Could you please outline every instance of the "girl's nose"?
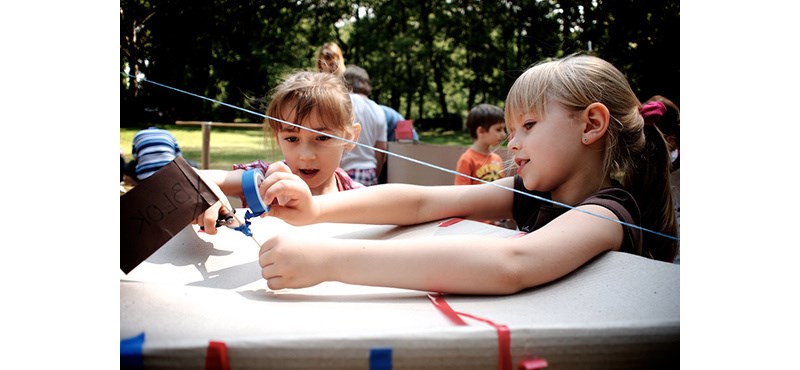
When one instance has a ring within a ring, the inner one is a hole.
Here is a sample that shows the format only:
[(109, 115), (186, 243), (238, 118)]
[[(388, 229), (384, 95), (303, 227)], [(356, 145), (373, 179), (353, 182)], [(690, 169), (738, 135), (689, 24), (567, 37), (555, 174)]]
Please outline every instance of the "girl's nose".
[(300, 151), (300, 158), (306, 160), (314, 159), (316, 157), (316, 153), (313, 147), (313, 145), (306, 144), (301, 146)]
[(509, 149), (514, 151), (519, 150), (518, 140), (514, 136), (510, 136), (508, 142), (507, 146)]

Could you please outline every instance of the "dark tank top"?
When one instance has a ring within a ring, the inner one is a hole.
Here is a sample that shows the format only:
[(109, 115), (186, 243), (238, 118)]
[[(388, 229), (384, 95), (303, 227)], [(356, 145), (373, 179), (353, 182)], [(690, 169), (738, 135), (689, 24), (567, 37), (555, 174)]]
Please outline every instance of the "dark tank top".
[[(527, 233), (537, 230), (570, 209), (552, 203), (514, 192), (512, 213), (519, 230)], [(619, 220), (629, 224), (640, 226), (641, 219), (638, 206), (632, 195), (622, 188), (618, 182), (613, 181), (612, 187), (600, 189), (575, 206), (590, 204), (603, 206), (615, 214)], [(642, 230), (623, 225), (624, 237), (620, 251), (638, 255), (642, 255)], [(552, 199), (549, 192), (527, 191), (520, 176), (514, 176), (514, 189), (546, 199)]]

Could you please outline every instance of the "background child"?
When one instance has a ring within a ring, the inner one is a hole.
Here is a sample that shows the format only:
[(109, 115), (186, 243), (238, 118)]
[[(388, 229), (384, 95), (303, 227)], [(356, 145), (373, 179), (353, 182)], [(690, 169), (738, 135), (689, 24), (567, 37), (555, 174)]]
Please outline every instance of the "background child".
[[(141, 182), (149, 177), (176, 158), (183, 155), (177, 140), (173, 134), (167, 130), (154, 127), (150, 127), (139, 131), (134, 135), (131, 152), (133, 159), (125, 165), (125, 174), (135, 183)], [(186, 160), (194, 167), (197, 167), (193, 161)]]
[[(267, 116), (304, 126), (320, 132), (354, 141), (358, 137), (360, 130), (359, 124), (355, 123), (349, 96), (342, 79), (330, 73), (314, 72), (299, 72), (291, 75), (282, 83), (273, 90), (270, 103), (266, 111)], [(311, 194), (318, 195), (364, 187), (350, 178), (345, 171), (339, 168), (339, 163), (344, 152), (351, 149), (354, 145), (334, 138), (286, 124), (267, 117), (264, 129), (265, 137), (274, 136), (284, 157), (282, 169), (288, 171), (299, 177), (309, 189)], [(237, 195), (242, 199), (243, 205), (247, 206), (242, 191), (241, 177), (244, 171), (258, 167), (265, 174), (271, 164), (258, 160), (246, 165), (236, 164), (233, 171), (211, 170), (198, 171), (208, 182), (216, 184), (227, 195)], [(195, 221), (209, 234), (216, 234), (215, 222), (220, 212), (220, 204), (216, 203)], [(232, 208), (226, 203), (227, 210)]]
[[(503, 160), (499, 155), (493, 152), (493, 148), (500, 146), (506, 137), (504, 112), (498, 107), (488, 104), (480, 104), (471, 109), (467, 118), (467, 129), (473, 140), (472, 146), (463, 153), (457, 162), (456, 171), (463, 174), (491, 182), (504, 177)], [(455, 185), (461, 185), (480, 184), (481, 182), (466, 177), (455, 175)]]
[[(639, 102), (622, 73), (608, 62), (593, 56), (573, 55), (539, 64), (522, 73), (507, 95), (505, 116), (510, 138), (508, 145), (517, 166), (517, 175), (491, 183), (468, 186), (418, 186), (406, 184), (384, 184), (359, 190), (312, 197), (307, 185), (298, 177), (272, 168), (260, 189), (267, 204), (277, 199), (268, 214), (297, 225), (321, 222), (340, 222), (409, 225), (455, 217), (474, 219), (498, 219), (512, 216), (526, 235), (515, 238), (501, 238), (485, 235), (438, 236), (395, 240), (351, 240), (282, 233), (264, 242), (259, 253), (263, 276), (271, 289), (308, 287), (329, 280), (347, 283), (466, 294), (508, 294), (559, 279), (605, 251), (621, 251), (671, 262), (675, 254), (675, 240), (611, 221), (618, 220), (668, 235), (675, 235), (675, 221), (669, 189), (669, 159), (666, 143), (658, 130), (645, 130)], [(572, 206), (564, 207), (494, 186), (498, 184)], [(622, 174), (621, 183), (611, 178), (619, 170)]]

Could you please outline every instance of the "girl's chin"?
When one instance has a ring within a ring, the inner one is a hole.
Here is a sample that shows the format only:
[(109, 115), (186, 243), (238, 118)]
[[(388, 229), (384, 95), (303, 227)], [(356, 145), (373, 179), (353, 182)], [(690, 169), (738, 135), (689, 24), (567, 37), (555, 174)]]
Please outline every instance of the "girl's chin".
[(310, 174), (301, 173), (297, 174), (299, 177), (308, 183), (314, 179), (316, 175), (317, 174)]
[[(330, 186), (330, 182), (323, 179), (318, 174), (310, 178), (301, 177), (306, 183), (312, 191), (321, 194)], [(330, 181), (336, 181), (332, 175)]]
[(526, 190), (531, 191), (536, 191), (536, 185), (533, 179), (530, 179), (526, 178), (523, 174), (522, 178), (523, 182), (523, 186), (524, 186)]

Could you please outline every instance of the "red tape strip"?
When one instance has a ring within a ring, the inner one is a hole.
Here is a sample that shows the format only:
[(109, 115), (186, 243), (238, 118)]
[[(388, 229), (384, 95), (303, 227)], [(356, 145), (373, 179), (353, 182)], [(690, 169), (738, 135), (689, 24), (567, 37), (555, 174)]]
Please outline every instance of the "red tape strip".
[(451, 321), (456, 325), (462, 326), (466, 326), (467, 324), (449, 305), (441, 294), (428, 294), (428, 297), (437, 308)]
[(459, 222), (463, 220), (463, 218), (453, 218), (446, 221), (441, 222), (437, 225), (440, 227), (447, 227)]
[(520, 361), (518, 368), (518, 370), (535, 370), (542, 369), (548, 367), (548, 363), (545, 359), (541, 358), (531, 358), (533, 359), (528, 359)]
[(438, 294), (428, 294), (428, 297), (441, 312), (457, 325), (467, 325), (460, 316), (468, 317), (488, 324), (496, 328), (498, 336), (498, 369), (503, 370), (511, 370), (511, 358), (510, 347), (511, 337), (509, 328), (505, 325), (495, 323), (490, 320), (469, 314), (453, 310), (445, 300), (443, 296)]
[(205, 365), (205, 370), (230, 370), (230, 366), (228, 360), (226, 344), (224, 342), (210, 341), (207, 350)]

